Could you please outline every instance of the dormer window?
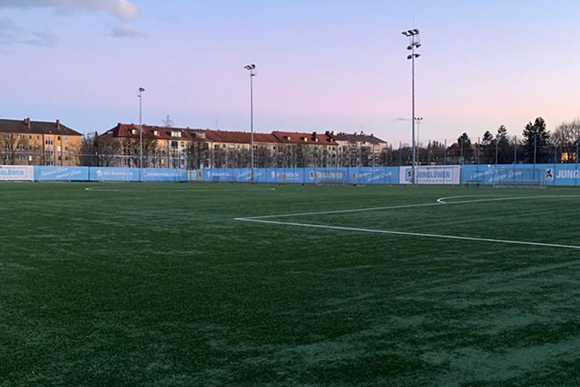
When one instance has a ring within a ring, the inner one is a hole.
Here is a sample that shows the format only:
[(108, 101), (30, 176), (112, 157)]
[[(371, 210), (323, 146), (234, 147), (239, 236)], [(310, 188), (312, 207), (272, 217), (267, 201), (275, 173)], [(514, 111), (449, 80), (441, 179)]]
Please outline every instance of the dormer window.
[(136, 135), (137, 134), (137, 130), (135, 129), (131, 129), (131, 134)]
[(292, 140), (291, 139), (291, 137), (289, 136), (285, 136), (285, 139), (288, 141)]
[(155, 135), (153, 136), (158, 136), (159, 134), (160, 133), (156, 130), (154, 130), (153, 134)]
[(171, 136), (174, 137), (181, 137), (181, 132), (179, 131), (171, 131)]
[(302, 141), (306, 142), (309, 140), (307, 139), (309, 138), (305, 137), (300, 138), (302, 139)]

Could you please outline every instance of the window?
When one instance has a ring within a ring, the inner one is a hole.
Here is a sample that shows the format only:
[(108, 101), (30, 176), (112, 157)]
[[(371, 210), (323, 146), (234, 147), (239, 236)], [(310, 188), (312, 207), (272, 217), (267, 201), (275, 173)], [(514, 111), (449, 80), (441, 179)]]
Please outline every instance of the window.
[(64, 150), (68, 152), (69, 149), (67, 145), (66, 147), (65, 145)]
[(159, 134), (160, 133), (156, 130), (153, 132), (154, 136), (158, 136)]
[(183, 142), (181, 142), (181, 146), (182, 148), (185, 147), (185, 143)]
[(66, 142), (68, 142), (68, 138), (66, 135), (64, 138), (65, 143)]
[(29, 135), (29, 140), (32, 140), (33, 138), (33, 136), (31, 135)]
[(131, 134), (136, 135), (137, 134), (137, 130), (135, 129), (131, 129)]
[(57, 141), (61, 141), (61, 136), (57, 136)]
[(36, 140), (40, 140), (40, 136), (38, 135), (37, 134)]
[(46, 140), (45, 143), (45, 145), (54, 145), (54, 144), (53, 140)]

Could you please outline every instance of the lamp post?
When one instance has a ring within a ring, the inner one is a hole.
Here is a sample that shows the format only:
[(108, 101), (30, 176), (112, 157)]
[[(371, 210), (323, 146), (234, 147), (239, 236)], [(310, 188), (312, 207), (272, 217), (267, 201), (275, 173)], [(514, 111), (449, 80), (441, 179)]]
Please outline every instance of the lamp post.
[(415, 130), (416, 121), (415, 108), (415, 60), (421, 56), (420, 54), (416, 53), (416, 50), (421, 47), (420, 36), (420, 32), (418, 29), (416, 29), (405, 31), (401, 34), (409, 38), (410, 45), (406, 48), (412, 53), (406, 57), (409, 61), (410, 59), (412, 63), (412, 160), (412, 184), (416, 185), (416, 153)]
[(141, 179), (143, 164), (143, 123), (142, 125), (143, 117), (143, 108), (142, 104), (143, 96), (143, 92), (145, 92), (144, 88), (141, 87), (137, 90), (139, 90), (139, 94), (138, 96), (140, 104), (139, 126), (140, 128), (140, 154), (139, 158), (140, 178)]
[(245, 69), (249, 71), (250, 77), (250, 109), (251, 143), (250, 159), (251, 169), (251, 181), (253, 184), (255, 180), (254, 171), (254, 113), (253, 90), (253, 78), (257, 75), (255, 63), (244, 67)]

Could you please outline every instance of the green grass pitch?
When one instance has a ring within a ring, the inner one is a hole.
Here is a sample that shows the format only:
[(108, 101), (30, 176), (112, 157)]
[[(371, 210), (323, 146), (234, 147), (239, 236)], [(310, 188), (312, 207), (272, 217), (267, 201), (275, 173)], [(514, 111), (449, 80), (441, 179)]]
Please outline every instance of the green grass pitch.
[[(0, 188), (0, 387), (43, 386), (580, 386), (580, 249), (580, 189), (519, 190), (449, 187), (328, 187), (192, 184), (2, 184)], [(269, 222), (235, 220), (276, 214), (302, 214), (259, 219)], [(434, 204), (441, 197), (451, 197), (446, 204)], [(368, 211), (331, 211), (382, 208)]]

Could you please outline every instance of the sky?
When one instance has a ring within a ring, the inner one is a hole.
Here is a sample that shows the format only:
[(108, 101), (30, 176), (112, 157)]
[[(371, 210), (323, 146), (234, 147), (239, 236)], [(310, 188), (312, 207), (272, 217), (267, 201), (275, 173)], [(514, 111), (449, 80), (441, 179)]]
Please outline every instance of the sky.
[(119, 122), (138, 123), (139, 117), (138, 87), (144, 87), (144, 123), (160, 126), (168, 114), (176, 127), (249, 130), (249, 77), (244, 65), (256, 63), (258, 71), (255, 81), (255, 131), (268, 133), (272, 130), (322, 132), (329, 130), (372, 133), (394, 144), (411, 142), (411, 67), (406, 58), (408, 41), (400, 32), (418, 27), (422, 34), (421, 58), (417, 60), (417, 116), (424, 118), (420, 131), (421, 141), (454, 139), (466, 131), (474, 140), (504, 123), (511, 135), (520, 135), (526, 123), (542, 115), (551, 129), (580, 115), (580, 51), (575, 47), (580, 31), (580, 2), (573, 0), (416, 0), (412, 2), (393, 0), (80, 0), (0, 0), (0, 116), (6, 118), (60, 121), (83, 133), (108, 130)]

